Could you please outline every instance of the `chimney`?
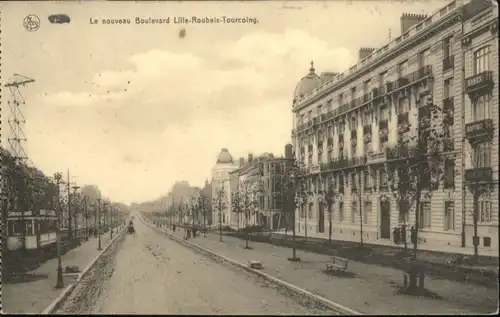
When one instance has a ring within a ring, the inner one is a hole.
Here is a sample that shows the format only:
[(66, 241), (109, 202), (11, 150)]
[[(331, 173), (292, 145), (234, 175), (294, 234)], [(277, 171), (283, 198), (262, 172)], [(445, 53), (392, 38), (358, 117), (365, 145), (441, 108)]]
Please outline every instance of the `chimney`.
[(246, 160), (242, 157), (240, 157), (239, 160), (239, 166), (242, 167), (244, 165), (245, 161)]
[(289, 159), (292, 158), (293, 158), (293, 148), (292, 144), (287, 144), (285, 147), (285, 158)]
[(253, 160), (253, 154), (248, 154), (248, 163), (251, 164)]
[(376, 49), (374, 48), (365, 47), (361, 47), (359, 50), (358, 55), (360, 61), (364, 59), (373, 53)]
[(427, 18), (427, 15), (421, 14), (402, 13), (404, 14), (400, 17), (401, 33), (402, 34), (406, 33), (409, 29), (415, 25), (419, 24)]

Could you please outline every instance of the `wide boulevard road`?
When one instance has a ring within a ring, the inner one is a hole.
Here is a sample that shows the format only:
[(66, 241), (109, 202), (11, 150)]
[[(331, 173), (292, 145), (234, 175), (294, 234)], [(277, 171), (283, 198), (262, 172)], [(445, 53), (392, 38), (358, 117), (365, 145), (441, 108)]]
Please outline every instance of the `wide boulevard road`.
[[(159, 232), (145, 225), (136, 216), (135, 223), (137, 235), (126, 235), (114, 256), (110, 256), (102, 270), (106, 271), (97, 281), (93, 281), (92, 290), (87, 289), (84, 302), (79, 300), (72, 304), (64, 305), (58, 313), (121, 314), (293, 314), (329, 314), (329, 313), (274, 286), (270, 285), (247, 272), (215, 261), (169, 239)], [(78, 308), (70, 307), (77, 304)]]

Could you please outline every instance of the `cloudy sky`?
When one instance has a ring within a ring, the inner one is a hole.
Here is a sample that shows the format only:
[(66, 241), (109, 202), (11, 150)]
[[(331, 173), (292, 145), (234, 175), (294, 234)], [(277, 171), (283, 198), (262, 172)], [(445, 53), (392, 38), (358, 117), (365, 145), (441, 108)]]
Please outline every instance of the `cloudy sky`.
[[(394, 37), (400, 34), (399, 19), (403, 12), (430, 13), (447, 3), (442, 1), (344, 1), (272, 2), (259, 3), (186, 2), (158, 3), (44, 3), (40, 2), (2, 3), (2, 81), (8, 80), (14, 72), (37, 80), (21, 89), (26, 102), (22, 110), (26, 120), (25, 131), (28, 141), (25, 147), (31, 161), (48, 175), (69, 169), (79, 184), (97, 184), (106, 196), (125, 203), (145, 201), (166, 193), (176, 180), (186, 180), (195, 185), (201, 185), (210, 175), (210, 171), (221, 148), (226, 147), (235, 158), (252, 153), (271, 152), (281, 156), (285, 144), (290, 140), (291, 125), (291, 103), (296, 82), (307, 73), (310, 61), (314, 60), (317, 71), (343, 71), (356, 62), (358, 47), (379, 47), (387, 42), (390, 28)], [(90, 18), (128, 18), (134, 20), (136, 16), (162, 18), (178, 16), (225, 16), (258, 18), (259, 24), (147, 25), (115, 25), (89, 24)], [(6, 89), (2, 89), (2, 142), (6, 148), (9, 130), (6, 120), (10, 115), (6, 102), (10, 97)], [(36, 32), (27, 32), (23, 26), (23, 18), (29, 14), (40, 16), (41, 24)], [(50, 24), (47, 17), (54, 13), (67, 13), (71, 18), (71, 24)], [(184, 38), (178, 35), (183, 27), (186, 31)]]

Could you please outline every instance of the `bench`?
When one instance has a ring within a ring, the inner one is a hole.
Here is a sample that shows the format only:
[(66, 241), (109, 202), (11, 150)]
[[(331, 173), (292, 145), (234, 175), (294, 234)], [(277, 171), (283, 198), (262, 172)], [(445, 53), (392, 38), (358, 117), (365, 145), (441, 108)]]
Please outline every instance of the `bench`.
[(334, 271), (332, 270), (338, 271), (342, 271), (342, 272), (346, 270), (348, 265), (348, 260), (344, 258), (335, 256), (332, 256), (332, 262), (330, 263), (326, 263), (326, 270), (329, 271)]

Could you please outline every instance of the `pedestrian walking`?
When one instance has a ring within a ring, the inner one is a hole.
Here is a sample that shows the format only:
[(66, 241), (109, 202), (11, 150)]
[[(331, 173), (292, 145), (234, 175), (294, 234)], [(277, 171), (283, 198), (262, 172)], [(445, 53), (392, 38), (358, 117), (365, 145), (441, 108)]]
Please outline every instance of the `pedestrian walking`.
[(410, 236), (412, 244), (416, 244), (417, 242), (417, 232), (414, 226), (411, 226), (410, 232)]

